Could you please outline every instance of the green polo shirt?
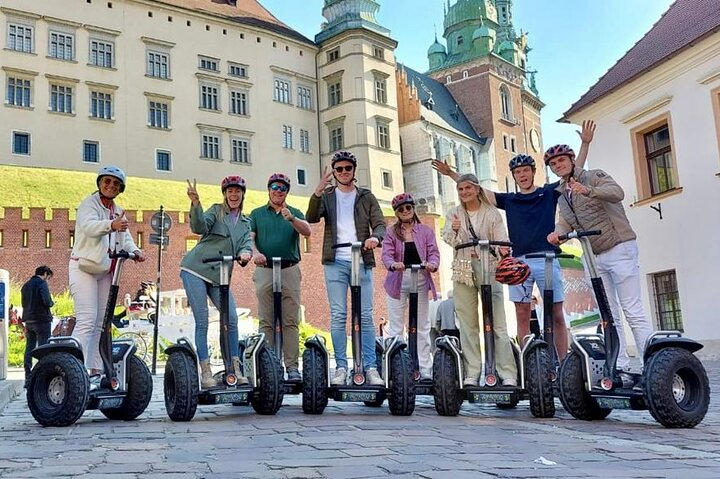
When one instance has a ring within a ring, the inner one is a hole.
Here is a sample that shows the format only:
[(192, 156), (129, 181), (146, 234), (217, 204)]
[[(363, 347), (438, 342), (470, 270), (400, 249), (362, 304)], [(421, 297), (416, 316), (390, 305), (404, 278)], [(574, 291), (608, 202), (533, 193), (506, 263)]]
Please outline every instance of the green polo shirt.
[[(299, 247), (299, 233), (295, 230), (290, 221), (285, 220), (281, 214), (273, 209), (270, 205), (266, 204), (255, 209), (250, 213), (251, 225), (251, 230), (255, 235), (255, 246), (269, 261), (273, 257), (280, 257), (284, 260), (299, 262), (301, 258)], [(298, 209), (288, 205), (288, 208), (294, 217), (305, 221), (305, 215)]]

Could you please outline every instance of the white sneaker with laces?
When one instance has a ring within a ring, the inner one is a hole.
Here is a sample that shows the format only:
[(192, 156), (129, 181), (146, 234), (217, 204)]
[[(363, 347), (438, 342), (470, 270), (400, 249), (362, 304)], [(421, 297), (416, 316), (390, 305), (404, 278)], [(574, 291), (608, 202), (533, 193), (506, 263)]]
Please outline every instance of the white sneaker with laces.
[(463, 383), (464, 386), (478, 386), (478, 379), (476, 378), (470, 377), (466, 377)]
[(384, 381), (376, 368), (369, 368), (366, 372), (366, 380), (368, 385), (375, 386), (380, 386), (384, 385)]
[(337, 368), (333, 377), (331, 380), (331, 385), (337, 386), (346, 384), (347, 372), (347, 368)]
[(504, 386), (517, 387), (517, 380), (514, 378), (507, 378), (502, 380), (502, 385)]

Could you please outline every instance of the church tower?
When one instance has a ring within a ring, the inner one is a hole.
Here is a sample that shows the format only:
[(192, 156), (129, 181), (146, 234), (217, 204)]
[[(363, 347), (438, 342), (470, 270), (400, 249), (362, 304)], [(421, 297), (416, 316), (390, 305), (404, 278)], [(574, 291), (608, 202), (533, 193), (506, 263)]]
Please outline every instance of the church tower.
[(492, 139), (496, 168), (487, 169), (485, 173), (495, 177), (479, 180), (496, 182), (499, 190), (515, 190), (515, 185), (508, 168), (508, 161), (518, 153), (531, 154), (538, 164), (536, 182), (546, 181), (542, 163), (543, 148), (541, 138), (540, 112), (544, 106), (535, 87), (534, 72), (528, 69), (527, 58), (529, 50), (527, 33), (516, 34), (512, 14), (512, 0), (454, 0), (447, 0), (443, 36), (446, 48), (436, 39), (428, 51), (429, 75), (447, 87), (479, 136)]
[(339, 150), (350, 150), (358, 159), (357, 179), (359, 186), (370, 188), (382, 205), (389, 205), (395, 193), (403, 190), (403, 175), (401, 158), (395, 75), (395, 49), (398, 43), (390, 37), (390, 31), (378, 23), (376, 16), (380, 6), (376, 0), (325, 0), (322, 14), (327, 21), (314, 39), (320, 50), (317, 56), (320, 128), (320, 150), (322, 166), (328, 165), (333, 154)]

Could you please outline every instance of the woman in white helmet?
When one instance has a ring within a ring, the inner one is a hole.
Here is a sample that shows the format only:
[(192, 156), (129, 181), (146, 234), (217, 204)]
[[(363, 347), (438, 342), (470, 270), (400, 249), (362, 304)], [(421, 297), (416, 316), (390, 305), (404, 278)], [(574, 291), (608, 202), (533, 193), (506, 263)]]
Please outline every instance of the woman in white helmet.
[(75, 308), (76, 324), (73, 335), (82, 345), (86, 366), (90, 371), (92, 383), (98, 383), (103, 366), (99, 351), (99, 342), (104, 314), (112, 278), (113, 263), (109, 257), (109, 252), (117, 249), (135, 253), (138, 261), (145, 261), (145, 256), (138, 248), (128, 230), (128, 221), (122, 208), (115, 203), (115, 198), (126, 189), (126, 175), (119, 167), (107, 166), (100, 169), (96, 180), (97, 190), (85, 199), (77, 209), (74, 244), (69, 263), (69, 285)]

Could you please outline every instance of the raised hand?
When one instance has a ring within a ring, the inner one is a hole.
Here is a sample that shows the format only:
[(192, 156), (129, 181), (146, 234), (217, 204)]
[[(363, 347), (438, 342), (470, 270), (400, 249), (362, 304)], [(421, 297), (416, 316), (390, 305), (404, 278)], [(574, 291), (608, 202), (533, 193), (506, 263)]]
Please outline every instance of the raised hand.
[(594, 137), (596, 126), (593, 120), (584, 120), (582, 123), (582, 130), (577, 132), (581, 139), (582, 143), (591, 143)]
[(574, 177), (570, 177), (567, 187), (571, 190), (573, 194), (579, 194), (585, 196), (589, 195), (589, 189), (581, 183), (576, 181)]
[(188, 178), (187, 181), (188, 186), (187, 191), (187, 195), (191, 201), (194, 206), (200, 203), (199, 195), (197, 191), (196, 184), (196, 179), (193, 179), (192, 184)]
[(431, 164), (433, 169), (446, 176), (450, 176), (453, 171), (452, 167), (445, 161), (436, 160), (432, 160)]
[(451, 226), (454, 232), (457, 233), (459, 232), (461, 226), (461, 222), (460, 219), (457, 214), (454, 214), (453, 217), (452, 221)]
[(314, 194), (319, 197), (322, 195), (325, 190), (331, 183), (333, 177), (332, 172), (327, 165), (324, 167), (320, 182), (316, 188)]
[(129, 224), (128, 220), (123, 211), (123, 215), (117, 218), (111, 222), (111, 230), (118, 232), (123, 232), (127, 231)]

